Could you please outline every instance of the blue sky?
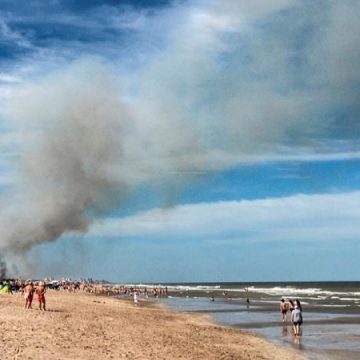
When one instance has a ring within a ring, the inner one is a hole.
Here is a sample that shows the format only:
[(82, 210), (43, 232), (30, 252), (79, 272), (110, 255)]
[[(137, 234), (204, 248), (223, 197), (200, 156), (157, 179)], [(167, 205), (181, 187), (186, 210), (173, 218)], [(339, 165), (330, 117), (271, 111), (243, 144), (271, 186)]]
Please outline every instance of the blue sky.
[(0, 248), (10, 270), (26, 276), (89, 277), (131, 282), (357, 280), (360, 225), (360, 147), (359, 136), (360, 46), (359, 3), (355, 1), (228, 0), (162, 1), (33, 1), (0, 2), (0, 223), (1, 229)]

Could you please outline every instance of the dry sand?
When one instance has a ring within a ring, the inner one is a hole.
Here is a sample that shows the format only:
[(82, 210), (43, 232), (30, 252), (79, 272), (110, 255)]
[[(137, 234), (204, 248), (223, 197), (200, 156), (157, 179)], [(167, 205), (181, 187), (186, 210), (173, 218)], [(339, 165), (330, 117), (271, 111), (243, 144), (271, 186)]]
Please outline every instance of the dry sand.
[(143, 302), (137, 306), (128, 301), (85, 294), (48, 291), (47, 300), (49, 311), (45, 312), (37, 310), (38, 302), (34, 299), (32, 310), (25, 310), (23, 297), (19, 294), (0, 294), (0, 330), (1, 348), (0, 359), (120, 359), (124, 358), (139, 359), (255, 359), (297, 360), (306, 358), (296, 352), (276, 346), (254, 335), (213, 324), (208, 316), (173, 313), (152, 305), (147, 305)]

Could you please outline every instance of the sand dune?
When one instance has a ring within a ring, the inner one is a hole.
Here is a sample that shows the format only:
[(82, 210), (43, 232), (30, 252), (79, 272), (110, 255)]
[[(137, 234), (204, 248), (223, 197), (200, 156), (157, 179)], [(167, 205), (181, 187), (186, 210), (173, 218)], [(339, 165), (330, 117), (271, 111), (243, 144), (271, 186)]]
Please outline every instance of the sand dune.
[(49, 291), (47, 295), (48, 312), (37, 311), (37, 303), (34, 299), (33, 310), (25, 310), (22, 296), (18, 294), (12, 295), (4, 294), (0, 295), (0, 323), (1, 359), (120, 359), (124, 358), (137, 359), (262, 359), (292, 360), (305, 359), (301, 354), (274, 345), (256, 336), (213, 324), (208, 316), (173, 313), (152, 305), (142, 303), (136, 307), (132, 302), (79, 293), (72, 293)]

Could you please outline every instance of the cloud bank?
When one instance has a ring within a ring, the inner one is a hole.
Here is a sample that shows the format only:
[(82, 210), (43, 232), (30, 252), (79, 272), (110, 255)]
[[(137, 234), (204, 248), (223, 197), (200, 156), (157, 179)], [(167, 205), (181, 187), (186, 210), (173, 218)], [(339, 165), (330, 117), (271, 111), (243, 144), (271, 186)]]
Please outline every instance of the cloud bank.
[(256, 200), (229, 201), (188, 205), (180, 205), (170, 209), (155, 209), (132, 216), (122, 218), (108, 219), (101, 223), (95, 225), (88, 235), (105, 239), (121, 236), (125, 238), (160, 239), (164, 241), (193, 240), (212, 242), (220, 246), (235, 243), (250, 241), (255, 241), (263, 243), (276, 241), (287, 242), (340, 241), (357, 240), (360, 235), (360, 213), (358, 205), (360, 200), (360, 192), (350, 192), (352, 193), (316, 195), (297, 195), (281, 198), (272, 198)]

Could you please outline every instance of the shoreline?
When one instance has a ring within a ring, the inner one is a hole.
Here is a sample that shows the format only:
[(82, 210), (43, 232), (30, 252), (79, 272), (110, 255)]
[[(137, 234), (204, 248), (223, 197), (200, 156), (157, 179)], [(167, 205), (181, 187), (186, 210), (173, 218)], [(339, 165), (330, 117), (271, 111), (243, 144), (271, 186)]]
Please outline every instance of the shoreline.
[[(272, 343), (295, 350), (299, 353), (309, 358), (318, 360), (329, 359), (338, 360), (344, 358), (358, 360), (360, 352), (356, 340), (360, 334), (356, 328), (360, 322), (359, 310), (354, 308), (341, 311), (337, 308), (326, 308), (318, 306), (306, 305), (306, 316), (303, 328), (303, 335), (300, 340), (293, 337), (291, 330), (291, 323), (289, 319), (285, 324), (281, 322), (278, 308), (275, 303), (252, 302), (251, 306), (247, 306), (244, 302), (220, 300), (214, 303), (205, 298), (197, 298), (189, 299), (173, 297), (166, 303), (171, 310), (193, 314), (208, 314), (219, 324), (255, 334)], [(324, 312), (325, 308), (334, 312), (332, 313)]]
[(33, 310), (24, 310), (24, 298), (19, 294), (1, 294), (0, 299), (0, 336), (2, 348), (2, 359), (117, 359), (125, 358), (144, 359), (224, 359), (260, 359), (297, 360), (306, 359), (306, 356), (293, 350), (274, 344), (255, 334), (225, 326), (219, 325), (209, 316), (201, 314), (189, 314), (175, 312), (142, 300), (137, 307), (132, 301), (102, 296), (96, 296), (79, 292), (71, 293), (50, 290), (47, 294), (47, 305), (49, 310), (45, 312), (37, 310), (37, 301), (33, 302)]

